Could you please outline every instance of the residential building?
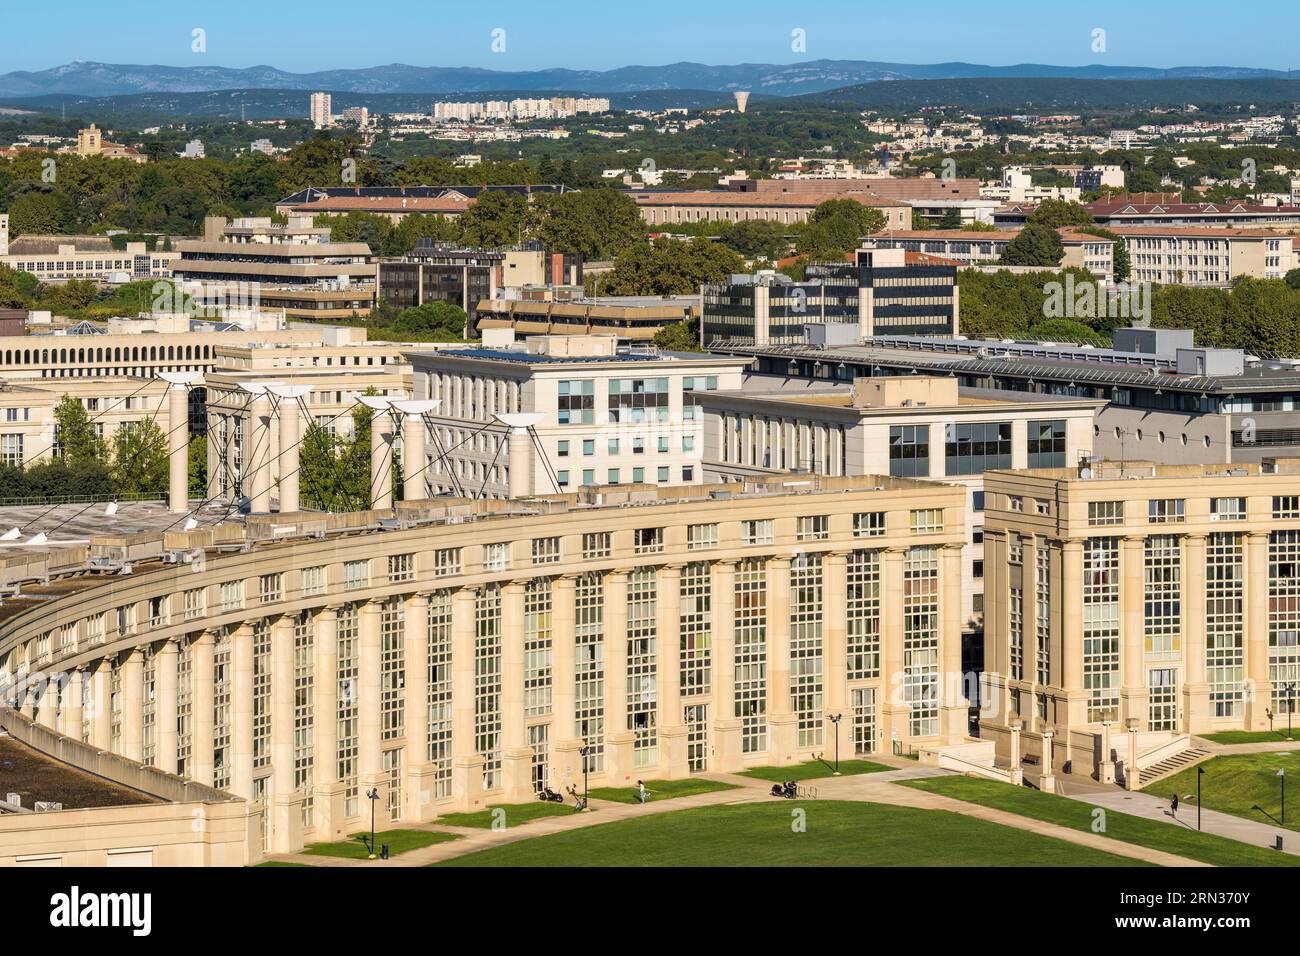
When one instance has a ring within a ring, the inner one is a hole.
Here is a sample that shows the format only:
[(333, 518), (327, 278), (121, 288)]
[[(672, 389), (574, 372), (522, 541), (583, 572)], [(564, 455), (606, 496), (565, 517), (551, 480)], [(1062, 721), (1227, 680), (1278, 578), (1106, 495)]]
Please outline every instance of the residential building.
[(1293, 238), (1270, 230), (1223, 227), (1151, 226), (1120, 226), (1113, 230), (1125, 243), (1131, 263), (1133, 281), (1198, 286), (1227, 287), (1237, 277), (1281, 278), (1296, 265)]
[[(964, 265), (991, 264), (998, 262), (1012, 240), (1020, 234), (1020, 228), (985, 232), (935, 229), (918, 231), (907, 230), (875, 235), (868, 240), (873, 247), (884, 249), (900, 249), (932, 255), (955, 261)], [(1061, 237), (1064, 253), (1059, 268), (1074, 267), (1085, 269), (1103, 280), (1111, 280), (1114, 270), (1113, 241), (1066, 228), (1056, 230)]]
[(853, 192), (825, 190), (825, 181), (815, 181), (823, 190), (801, 190), (789, 192), (718, 190), (676, 191), (634, 191), (629, 193), (637, 204), (646, 223), (652, 227), (710, 221), (737, 222), (755, 220), (790, 225), (804, 222), (817, 206), (830, 199), (851, 198), (879, 211), (885, 216), (887, 229), (905, 229), (911, 226), (911, 206), (901, 200), (879, 197), (867, 191)]
[[(170, 278), (180, 257), (180, 252), (156, 248), (151, 252), (145, 242), (128, 242), (120, 249), (115, 249), (106, 237), (23, 236), (8, 243), (6, 236), (0, 234), (0, 264), (32, 274), (42, 281), (56, 283), (76, 279), (101, 283)], [(4, 225), (0, 223), (0, 232), (8, 232)]]
[[(687, 485), (702, 482), (701, 416), (696, 397), (702, 391), (738, 388), (748, 360), (693, 353), (668, 353), (637, 347), (618, 349), (616, 336), (536, 336), (509, 348), (478, 348), (409, 352), (415, 401), (440, 401), (440, 407), (428, 417), (435, 440), (427, 451), (427, 481), (431, 494), (480, 494), (493, 497), (562, 493), (584, 486), (628, 484)], [(521, 459), (503, 452), (512, 425), (522, 415), (532, 421)], [(439, 447), (446, 450), (445, 458), (435, 454)]]
[(313, 92), (310, 97), (309, 115), (314, 127), (318, 129), (328, 128), (333, 124), (332, 105), (332, 98), (329, 93), (321, 92)]

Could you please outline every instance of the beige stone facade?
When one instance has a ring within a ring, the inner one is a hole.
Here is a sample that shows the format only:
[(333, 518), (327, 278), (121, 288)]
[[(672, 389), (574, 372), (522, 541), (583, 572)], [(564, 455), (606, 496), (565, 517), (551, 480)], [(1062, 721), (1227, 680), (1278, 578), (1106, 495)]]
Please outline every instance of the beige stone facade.
[[(681, 489), (605, 488), (520, 502), (449, 500), (404, 501), (396, 511), (343, 515), (285, 514), (181, 534), (141, 534), (48, 553), (44, 572), (27, 558), (14, 583), (39, 602), (18, 605), (0, 627), (0, 667), (12, 707), (44, 728), (241, 797), (266, 816), (265, 848), (282, 853), (314, 840), (341, 838), (369, 822), (368, 792), (375, 792), (380, 827), (432, 819), (443, 812), (530, 800), (541, 786), (582, 788), (584, 743), (592, 786), (801, 761), (834, 745), (830, 714), (845, 715), (842, 748), (851, 754), (964, 740), (968, 720), (960, 673), (960, 550), (965, 520), (960, 488), (874, 476), (854, 479), (786, 479)], [(54, 566), (71, 568), (92, 555), (133, 555), (133, 574), (42, 581)]]

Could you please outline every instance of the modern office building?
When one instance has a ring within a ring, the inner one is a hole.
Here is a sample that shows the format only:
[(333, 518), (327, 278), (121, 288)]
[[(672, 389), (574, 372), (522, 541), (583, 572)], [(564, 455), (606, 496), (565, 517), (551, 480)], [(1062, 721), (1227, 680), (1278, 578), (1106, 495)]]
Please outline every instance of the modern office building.
[(1271, 718), (1291, 711), (1300, 677), (1300, 493), (1300, 461), (1280, 458), (1249, 465), (1158, 466), (1148, 462), (1091, 462), (1081, 467), (991, 472), (985, 476), (985, 679), (990, 712), (981, 722), (981, 736), (993, 739), (1004, 758), (1014, 749), (1010, 725), (1019, 722), (1024, 753), (1042, 755), (1045, 730), (1055, 737), (1048, 765), (1113, 780), (1118, 769), (1131, 787), (1141, 785), (1141, 771), (1192, 748), (1187, 734), (1269, 729)]
[(518, 297), (484, 300), (477, 305), (476, 326), (480, 333), (494, 329), (509, 329), (519, 338), (531, 335), (614, 335), (621, 342), (647, 344), (664, 327), (697, 318), (700, 313), (698, 297), (616, 296), (584, 297), (578, 287), (570, 296), (555, 287), (526, 287), (518, 291)]
[(825, 326), (853, 341), (860, 337), (895, 334), (956, 335), (959, 321), (959, 291), (956, 284), (957, 263), (920, 253), (873, 247), (869, 244), (856, 252), (854, 263), (819, 263), (808, 266), (803, 283), (776, 271), (734, 276), (727, 282), (702, 287), (701, 343), (712, 348), (722, 343), (757, 346), (777, 346), (803, 343), (807, 324)]
[(180, 257), (173, 270), (177, 279), (212, 286), (235, 284), (267, 284), (277, 286), (313, 286), (330, 281), (356, 285), (373, 284), (376, 272), (366, 243), (336, 243), (331, 241), (329, 228), (315, 226), (311, 217), (292, 216), (283, 224), (274, 222), (269, 216), (230, 220), (220, 217), (207, 217), (204, 222), (204, 234), (201, 240), (182, 241), (178, 245)]
[[(410, 352), (414, 400), (441, 403), (428, 415), (432, 437), (425, 454), (427, 489), (434, 494), (481, 494), (491, 497), (562, 493), (584, 486), (625, 484), (688, 485), (702, 482), (701, 411), (696, 400), (698, 392), (738, 388), (749, 360), (694, 353), (666, 353), (639, 347), (619, 348), (613, 335), (535, 336), (514, 347)], [(507, 452), (508, 436), (524, 437), (519, 457)]]
[(145, 242), (128, 242), (120, 249), (115, 249), (108, 240), (83, 242), (69, 237), (24, 237), (8, 242), (6, 225), (0, 225), (0, 263), (16, 270), (30, 273), (42, 281), (56, 283), (74, 279), (105, 283), (170, 278), (181, 254), (156, 248), (151, 252)]
[(1113, 230), (1125, 243), (1132, 266), (1131, 281), (1181, 285), (1228, 287), (1233, 280), (1242, 277), (1280, 279), (1296, 265), (1293, 238), (1270, 230), (1222, 227), (1142, 226), (1120, 226)]
[(793, 472), (810, 476), (881, 475), (927, 479), (963, 486), (968, 496), (963, 565), (963, 628), (978, 631), (982, 622), (984, 561), (982, 544), (985, 471), (1003, 468), (1068, 467), (1092, 455), (1094, 414), (1105, 404), (1102, 400), (1054, 396), (1021, 396), (959, 387), (955, 378), (914, 375), (857, 379), (850, 383), (810, 382), (765, 375), (749, 375), (737, 389), (702, 392), (697, 397), (703, 412), (703, 466), (706, 480), (774, 476)]
[(754, 358), (756, 372), (806, 379), (848, 382), (863, 375), (953, 375), (961, 386), (1005, 391), (1014, 399), (1027, 393), (1105, 399), (1094, 423), (1094, 452), (1116, 460), (1151, 460), (1167, 464), (1260, 462), (1265, 457), (1300, 457), (1300, 430), (1295, 427), (1296, 408), (1300, 408), (1300, 364), (1295, 360), (1253, 356), (1239, 350), (1196, 347), (1190, 330), (1129, 328), (1116, 330), (1113, 349), (1036, 342), (897, 336), (878, 336), (841, 345), (821, 334), (821, 341), (787, 346), (753, 346), (714, 341), (710, 347), (717, 353)]
[[(968, 720), (960, 683), (959, 564), (964, 522), (962, 490), (903, 478), (773, 479), (689, 488), (592, 488), (525, 501), (415, 500), (361, 515), (281, 514), (166, 534), (158, 527), (30, 553), (22, 563), (0, 562), (0, 578), (16, 597), (0, 625), (0, 672), (6, 693), (4, 720), (26, 739), (79, 756), (96, 747), (102, 768), (150, 784), (148, 766), (243, 802), (243, 818), (221, 823), (244, 837), (243, 863), (363, 829), (374, 806), (380, 829), (532, 798), (541, 787), (582, 786), (585, 768), (592, 787), (799, 762), (827, 750), (841, 731), (846, 754), (961, 742)], [(96, 847), (83, 836), (45, 854), (85, 861)], [(130, 561), (130, 578), (84, 572)], [(136, 851), (164, 852), (144, 827)], [(0, 836), (0, 861), (21, 853)]]

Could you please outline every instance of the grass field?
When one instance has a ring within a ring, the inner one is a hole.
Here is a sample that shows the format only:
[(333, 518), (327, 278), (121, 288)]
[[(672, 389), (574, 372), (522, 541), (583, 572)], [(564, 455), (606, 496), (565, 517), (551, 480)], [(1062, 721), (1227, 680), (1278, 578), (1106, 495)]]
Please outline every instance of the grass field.
[[(1081, 866), (1143, 866), (1139, 861), (947, 812), (865, 803), (829, 801), (821, 802), (743, 804), (698, 808), (659, 814), (525, 840), (444, 861), (443, 866)], [(806, 832), (795, 832), (796, 811), (806, 811)]]
[(575, 811), (572, 805), (535, 801), (530, 803), (495, 805), (490, 805), (482, 811), (444, 814), (437, 819), (437, 823), (452, 826), (478, 828), (490, 828), (498, 817), (495, 811), (500, 810), (505, 812), (502, 818), (506, 827), (520, 825), (542, 817), (573, 815)]
[[(1284, 726), (1277, 730), (1271, 731), (1227, 731), (1195, 735), (1207, 740), (1220, 744), (1279, 743), (1287, 743), (1287, 733)], [(1295, 741), (1300, 741), (1300, 722), (1296, 723), (1293, 735)]]
[[(833, 767), (816, 760), (804, 763), (785, 766), (763, 766), (744, 771), (739, 775), (775, 782), (800, 781), (833, 776)], [(854, 759), (840, 761), (840, 773), (845, 776), (887, 771), (895, 768), (867, 761)]]
[[(1300, 858), (1221, 837), (1109, 810), (1105, 814), (1105, 836), (1128, 843), (1159, 850), (1218, 866), (1300, 866)], [(1092, 831), (1095, 807), (1079, 801), (994, 781), (958, 776), (945, 776), (905, 782), (906, 786), (1064, 826), (1081, 831)]]
[[(458, 835), (441, 832), (404, 829), (394, 829), (376, 833), (376, 845), (388, 843), (390, 856), (442, 842), (459, 839)], [(365, 860), (369, 854), (361, 837), (369, 838), (369, 832), (353, 834), (349, 840), (336, 842), (311, 844), (303, 850), (303, 854)]]
[[(1203, 806), (1258, 822), (1300, 830), (1300, 752), (1265, 752), (1218, 756), (1198, 765), (1206, 771), (1201, 780)], [(1142, 791), (1167, 798), (1177, 794), (1180, 800), (1185, 800), (1189, 809), (1194, 807), (1197, 767), (1191, 767), (1142, 789)], [(1275, 774), (1285, 767), (1290, 790), (1285, 825), (1281, 821), (1281, 781)], [(1189, 793), (1194, 799), (1186, 802)]]
[[(726, 790), (737, 789), (734, 785), (721, 782), (697, 778), (688, 778), (677, 780), (645, 780), (644, 784), (650, 793), (649, 800), (656, 801)], [(590, 790), (590, 798), (595, 799), (634, 804), (639, 802), (637, 787), (607, 787)]]

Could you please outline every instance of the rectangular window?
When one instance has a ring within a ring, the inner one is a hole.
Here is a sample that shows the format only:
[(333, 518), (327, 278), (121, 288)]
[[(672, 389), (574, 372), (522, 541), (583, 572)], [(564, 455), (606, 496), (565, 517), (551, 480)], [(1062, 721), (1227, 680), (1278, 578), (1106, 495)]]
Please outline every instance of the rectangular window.
[(344, 590), (363, 588), (369, 585), (369, 566), (368, 561), (362, 560), (344, 562)]
[(849, 681), (873, 679), (880, 677), (880, 645), (881, 623), (879, 551), (855, 550), (849, 554), (847, 562), (847, 664)]
[(772, 519), (742, 521), (741, 529), (742, 545), (771, 545), (774, 540), (773, 523)]
[(325, 586), (325, 570), (323, 566), (306, 567), (302, 571), (302, 592), (307, 596), (320, 594), (324, 592)]
[(461, 548), (451, 548), (449, 549), (437, 549), (433, 552), (434, 562), (434, 576), (448, 576), (460, 573), (461, 567)]
[(912, 534), (937, 533), (943, 531), (943, 509), (919, 509), (910, 511), (909, 525)]
[(669, 390), (667, 378), (647, 379), (609, 379), (608, 384), (608, 419), (610, 423), (667, 422), (669, 410)]
[(1088, 695), (1087, 710), (1089, 721), (1113, 719), (1118, 712), (1119, 696), (1119, 612), (1120, 592), (1119, 569), (1119, 539), (1110, 536), (1084, 539), (1083, 620), (1083, 666), (1084, 688)]
[(558, 381), (557, 412), (557, 420), (559, 425), (578, 424), (594, 424), (594, 382), (590, 380)]
[(1088, 503), (1088, 526), (1109, 526), (1123, 524), (1125, 511), (1123, 501), (1093, 501)]
[(890, 475), (897, 477), (924, 477), (929, 475), (929, 425), (919, 426), (891, 426), (889, 443)]
[(1211, 511), (1210, 520), (1215, 521), (1245, 521), (1247, 516), (1247, 502), (1245, 497), (1227, 497), (1211, 499)]
[(766, 751), (766, 675), (767, 571), (765, 562), (760, 559), (747, 559), (736, 563), (734, 598), (735, 713), (741, 720), (742, 753), (753, 753)]
[(531, 560), (534, 565), (557, 563), (560, 559), (560, 538), (556, 536), (532, 539), (531, 546)]
[(1150, 499), (1148, 503), (1148, 521), (1153, 524), (1174, 523), (1182, 523), (1185, 519), (1185, 499)]
[(658, 553), (663, 551), (664, 543), (663, 528), (646, 528), (634, 530), (634, 554)]
[(865, 512), (853, 514), (853, 528), (855, 537), (870, 537), (883, 536), (885, 532), (885, 512)]
[(829, 516), (822, 515), (804, 516), (799, 518), (798, 524), (797, 537), (799, 541), (827, 540), (829, 536)]
[(1062, 420), (1028, 421), (1027, 440), (1027, 467), (1032, 468), (1061, 468), (1066, 466), (1066, 422)]
[(259, 582), (259, 601), (264, 604), (281, 600), (283, 595), (282, 578), (280, 573), (260, 575)]
[(415, 573), (415, 559), (414, 554), (404, 554), (392, 555), (388, 557), (388, 574), (390, 582), (406, 582), (414, 579)]
[(718, 524), (698, 524), (688, 526), (687, 533), (687, 540), (688, 550), (701, 550), (717, 548), (718, 543)]
[(241, 608), (243, 604), (243, 581), (222, 582), (220, 589), (220, 604), (222, 612)]
[(1272, 516), (1276, 519), (1300, 518), (1300, 495), (1287, 495), (1285, 496), (1274, 496), (1272, 500)]
[(945, 424), (945, 475), (949, 476), (982, 474), (986, 470), (1011, 468), (1011, 423), (989, 423)]
[(611, 553), (611, 532), (583, 533), (583, 558), (589, 560), (609, 557)]
[(484, 571), (500, 571), (507, 570), (509, 566), (509, 543), (492, 543), (484, 546), (483, 555)]
[(1144, 652), (1149, 657), (1180, 657), (1182, 622), (1181, 595), (1181, 540), (1175, 535), (1152, 535), (1145, 540), (1144, 551)]

